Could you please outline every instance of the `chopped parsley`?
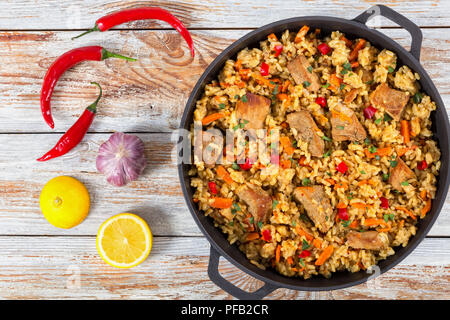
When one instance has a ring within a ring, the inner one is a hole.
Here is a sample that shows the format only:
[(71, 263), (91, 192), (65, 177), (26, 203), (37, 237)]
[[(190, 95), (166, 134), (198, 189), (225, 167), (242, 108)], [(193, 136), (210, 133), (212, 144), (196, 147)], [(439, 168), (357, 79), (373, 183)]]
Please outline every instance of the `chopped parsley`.
[(396, 161), (390, 161), (390, 165), (393, 169), (394, 168), (397, 166), (398, 162)]
[(361, 174), (365, 174), (367, 173), (363, 170), (361, 170), (360, 172)]
[(415, 103), (421, 103), (423, 97), (422, 96), (422, 95), (418, 92), (414, 94), (413, 99)]
[(241, 210), (240, 206), (236, 203), (233, 203), (232, 207), (233, 207), (231, 211), (233, 213), (231, 214), (235, 214), (240, 211), (241, 211)]
[(304, 178), (302, 181), (302, 185), (304, 186), (308, 186), (311, 182), (312, 181), (308, 178)]
[(235, 99), (239, 99), (240, 97), (237, 93), (234, 97)]
[(272, 93), (274, 96), (278, 94), (279, 92), (278, 93), (279, 84), (277, 84), (274, 89)]
[(260, 220), (257, 224), (259, 230), (260, 229), (261, 230), (263, 226), (263, 224)]
[(342, 82), (339, 88), (340, 91), (341, 89), (341, 91), (345, 88), (345, 84), (343, 83)]
[(367, 138), (364, 140), (364, 144), (366, 145), (370, 145), (371, 141), (369, 138)]
[(292, 226), (296, 227), (296, 222), (294, 219), (292, 222)]
[(327, 152), (323, 154), (323, 158), (326, 158), (330, 156), (331, 155), (331, 151), (327, 151)]
[(241, 97), (241, 101), (245, 103), (248, 101), (247, 98), (246, 94), (245, 94)]
[(372, 154), (377, 152), (377, 148), (374, 146), (370, 146), (368, 149), (371, 154), (372, 152)]
[(220, 109), (224, 109), (225, 108), (225, 104), (223, 103), (221, 103), (218, 105)]
[(303, 267), (305, 267), (305, 264), (303, 258), (301, 258), (300, 257), (299, 262)]
[(329, 142), (333, 140), (329, 138), (324, 135), (325, 136), (320, 137), (324, 140), (327, 141), (329, 141)]
[(327, 89), (330, 85), (331, 84), (327, 82), (326, 84), (322, 85), (322, 87)]
[(234, 170), (239, 170), (240, 167), (239, 166), (236, 162), (233, 162), (232, 167)]
[(252, 224), (254, 223), (254, 217), (250, 217), (249, 219), (249, 223)]
[(378, 155), (375, 155), (375, 159), (378, 161), (382, 158)]
[(310, 248), (311, 245), (305, 240), (303, 238), (302, 243), (302, 250), (308, 250), (306, 249)]
[(306, 88), (310, 86), (312, 84), (308, 81), (304, 81), (303, 84), (305, 88), (306, 86)]
[(408, 181), (404, 181), (400, 183), (402, 184), (400, 185), (405, 186), (409, 186), (409, 182)]
[(372, 85), (374, 82), (374, 80), (371, 80), (364, 83), (367, 85)]
[(374, 124), (378, 124), (377, 125), (381, 123), (382, 119), (383, 118), (379, 118), (374, 121), (376, 123)]
[(391, 73), (393, 73), (395, 69), (393, 67), (389, 66), (388, 68), (388, 72)]
[(341, 70), (341, 74), (344, 75), (348, 73), (350, 71), (352, 71), (351, 64), (348, 62), (347, 62), (343, 64), (343, 70)]
[(388, 220), (394, 221), (395, 217), (395, 215), (393, 214), (385, 214), (383, 217), (384, 221), (386, 222), (390, 221)]
[(277, 200), (273, 200), (273, 208), (274, 210), (277, 206), (279, 202)]
[(346, 220), (348, 221), (343, 221), (342, 224), (342, 226), (347, 227), (351, 224), (351, 220)]
[(308, 66), (310, 67), (307, 67), (308, 72), (311, 73), (312, 73), (313, 69), (312, 66)]
[(383, 174), (382, 177), (383, 181), (385, 181), (386, 182), (389, 178), (390, 174)]
[(387, 122), (392, 120), (393, 119), (389, 114), (385, 113), (384, 116), (384, 121)]
[(234, 222), (232, 220), (230, 223), (229, 221), (229, 226), (234, 226)]
[(340, 130), (344, 130), (346, 128), (344, 126), (340, 125), (336, 126), (336, 128)]

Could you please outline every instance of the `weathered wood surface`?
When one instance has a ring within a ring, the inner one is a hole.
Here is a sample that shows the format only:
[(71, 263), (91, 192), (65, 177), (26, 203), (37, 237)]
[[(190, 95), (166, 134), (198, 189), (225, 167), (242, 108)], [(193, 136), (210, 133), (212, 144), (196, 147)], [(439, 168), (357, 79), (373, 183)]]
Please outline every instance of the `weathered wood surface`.
[[(100, 2), (93, 0), (80, 0), (68, 1), (50, 0), (42, 1), (24, 0), (20, 1), (9, 0), (0, 2), (0, 29), (7, 30), (29, 30), (33, 29), (44, 30), (51, 30), (91, 28), (96, 20), (105, 14), (127, 8), (143, 6), (158, 6), (169, 10), (181, 20), (188, 28), (256, 28), (271, 22), (291, 17), (320, 15), (325, 16), (332, 16), (351, 19), (370, 7), (377, 4), (384, 4), (403, 14), (421, 26), (447, 26), (450, 15), (450, 2), (440, 0), (389, 0), (385, 1), (363, 0), (320, 0), (316, 1), (282, 0), (267, 1), (253, 0), (240, 1), (234, 0), (207, 0), (203, 1), (185, 0), (138, 1), (132, 0), (121, 1), (109, 0)], [(120, 26), (120, 28), (168, 28), (168, 24), (164, 23), (145, 21)], [(383, 20), (382, 25), (395, 25), (387, 20)]]
[[(37, 299), (43, 298), (62, 299), (68, 298), (103, 299), (228, 299), (232, 298), (209, 280), (206, 272), (210, 246), (204, 238), (196, 237), (154, 238), (154, 248), (146, 261), (133, 269), (116, 269), (105, 264), (98, 255), (95, 245), (95, 237), (25, 237), (11, 236), (0, 238), (1, 265), (0, 298), (14, 298)], [(335, 291), (307, 292), (279, 289), (267, 297), (274, 299), (450, 299), (450, 239), (426, 239), (405, 261), (385, 274), (366, 283), (350, 288)], [(226, 279), (248, 291), (253, 291), (261, 285), (260, 281), (250, 277), (225, 260), (220, 263), (219, 270)]]
[[(103, 62), (85, 62), (65, 73), (55, 89), (52, 101), (52, 108), (55, 120), (55, 130), (59, 132), (65, 131), (75, 122), (86, 106), (94, 100), (97, 94), (95, 86), (90, 85), (91, 80), (99, 82), (104, 87), (104, 96), (98, 108), (98, 115), (90, 131), (95, 132), (130, 131), (147, 132), (169, 132), (178, 127), (180, 119), (191, 90), (200, 76), (212, 60), (226, 47), (249, 31), (245, 30), (211, 30), (193, 32), (197, 55), (192, 61), (188, 49), (181, 37), (175, 31), (112, 31), (107, 34), (93, 34), (76, 42), (69, 41), (75, 32), (0, 32), (0, 53), (1, 59), (0, 70), (0, 132), (52, 132), (43, 121), (39, 105), (39, 98), (43, 75), (56, 57), (76, 46), (100, 44), (111, 50), (139, 58), (138, 62), (126, 62), (116, 59), (110, 59)], [(442, 29), (425, 29), (422, 53), (422, 64), (434, 81), (443, 98), (445, 104), (450, 108), (450, 78), (447, 71), (450, 67), (450, 58), (447, 53), (450, 49), (449, 37), (443, 37)], [(405, 46), (409, 46), (409, 36), (404, 30), (394, 29), (383, 29), (384, 32)]]
[[(325, 15), (350, 19), (378, 2), (370, 0), (299, 1), (219, 0), (193, 1), (184, 0), (166, 1), (58, 1), (6, 0), (0, 2), (0, 222), (0, 298), (68, 298), (225, 299), (232, 298), (209, 281), (206, 271), (210, 248), (188, 212), (179, 186), (171, 132), (177, 127), (190, 91), (208, 64), (229, 44), (253, 29), (273, 21), (296, 16)], [(440, 216), (427, 238), (404, 262), (384, 275), (365, 284), (343, 290), (310, 293), (279, 289), (268, 297), (278, 299), (426, 299), (450, 299), (450, 198), (447, 199)], [(450, 106), (450, 79), (447, 72), (450, 68), (450, 39), (448, 35), (450, 1), (428, 0), (391, 0), (383, 2), (425, 28), (421, 62), (435, 83), (446, 105)], [(152, 254), (141, 266), (128, 270), (119, 270), (106, 265), (98, 256), (95, 246), (95, 235), (101, 223), (110, 216), (125, 211), (135, 212), (147, 220), (155, 236)], [(111, 187), (95, 169), (95, 159), (98, 147), (114, 131), (136, 132), (145, 141), (148, 168), (139, 180), (121, 188)], [(71, 230), (56, 229), (47, 223), (39, 209), (39, 193), (45, 182), (58, 175), (68, 175), (78, 178), (87, 185), (93, 200), (90, 214), (82, 224)], [(131, 63), (113, 59), (102, 62), (86, 62), (65, 73), (55, 91), (53, 105), (56, 127), (53, 132), (44, 124), (39, 109), (39, 94), (46, 69), (57, 56), (75, 47), (100, 44), (108, 49), (139, 58), (139, 62)], [(196, 48), (196, 58), (192, 60), (183, 39), (165, 23), (144, 21), (121, 25), (119, 30), (93, 34), (75, 41), (69, 39), (90, 26), (106, 12), (143, 5), (160, 6), (170, 10), (191, 29)], [(65, 156), (47, 163), (38, 163), (34, 160), (50, 148), (96, 97), (96, 88), (88, 83), (93, 80), (101, 83), (105, 91), (94, 123), (82, 144)], [(256, 289), (261, 283), (240, 271), (224, 260), (219, 269), (226, 278), (246, 289)], [(385, 18), (370, 22), (407, 48), (410, 42), (410, 36)]]
[[(120, 188), (108, 184), (103, 174), (97, 172), (95, 162), (99, 145), (108, 138), (110, 134), (88, 134), (80, 145), (65, 156), (43, 163), (34, 160), (40, 156), (53, 146), (60, 137), (55, 134), (0, 134), (0, 141), (0, 213), (0, 235), (95, 235), (102, 222), (114, 214), (131, 211), (141, 215), (146, 219), (156, 235), (184, 236), (183, 235), (197, 236), (201, 235), (186, 206), (181, 191), (176, 168), (175, 143), (169, 134), (148, 134), (139, 134), (145, 143), (148, 166), (139, 180)], [(57, 229), (47, 223), (39, 209), (39, 193), (46, 182), (52, 178), (61, 175), (67, 175), (75, 177), (85, 183), (91, 194), (92, 206), (88, 218), (81, 224), (70, 230)], [(429, 234), (435, 236), (450, 236), (450, 197), (448, 197), (439, 218)]]

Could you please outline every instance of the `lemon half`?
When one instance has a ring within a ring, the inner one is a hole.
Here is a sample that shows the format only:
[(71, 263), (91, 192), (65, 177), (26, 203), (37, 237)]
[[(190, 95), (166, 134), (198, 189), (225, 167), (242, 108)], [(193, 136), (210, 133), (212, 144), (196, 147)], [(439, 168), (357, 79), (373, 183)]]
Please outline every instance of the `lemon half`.
[(130, 268), (139, 264), (145, 260), (151, 251), (152, 243), (152, 234), (150, 229), (145, 221), (137, 215), (129, 213), (123, 213), (114, 216), (105, 221), (101, 226), (97, 235), (97, 248), (100, 255), (105, 262), (115, 267), (122, 268)]

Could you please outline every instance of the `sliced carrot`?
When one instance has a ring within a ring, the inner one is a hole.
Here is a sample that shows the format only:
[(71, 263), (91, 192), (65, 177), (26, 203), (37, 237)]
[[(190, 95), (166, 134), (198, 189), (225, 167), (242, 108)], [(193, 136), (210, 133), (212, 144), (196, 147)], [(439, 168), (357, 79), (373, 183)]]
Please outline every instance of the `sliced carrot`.
[(345, 37), (343, 34), (340, 38), (341, 41), (342, 39), (345, 43), (347, 47), (351, 48), (353, 46), (353, 42)]
[(334, 186), (334, 190), (340, 189), (341, 188), (345, 190), (349, 189), (348, 188), (348, 184), (345, 182), (337, 182)]
[(198, 203), (199, 201), (199, 199), (197, 198), (193, 198), (194, 203)]
[(317, 266), (320, 266), (324, 264), (326, 260), (328, 260), (331, 256), (334, 250), (334, 247), (331, 245), (328, 246), (328, 247), (323, 250), (325, 251), (323, 251), (315, 262), (316, 267)]
[(367, 218), (369, 219), (365, 219), (364, 224), (366, 226), (373, 226), (380, 225), (388, 227), (386, 226), (390, 225), (383, 220), (384, 219)]
[(425, 206), (422, 208), (421, 213), (421, 217), (423, 217), (430, 211), (431, 207), (431, 199), (427, 199), (425, 203)]
[(389, 225), (385, 228), (378, 228), (377, 231), (380, 232), (387, 232), (391, 230), (391, 226)]
[(296, 36), (294, 40), (295, 43), (297, 43), (301, 42), (306, 35), (310, 28), (308, 26), (304, 25), (299, 31)]
[(206, 125), (214, 121), (224, 117), (225, 115), (221, 113), (214, 113), (205, 117), (202, 121), (202, 125)]
[(281, 160), (280, 163), (280, 165), (282, 169), (286, 169), (291, 168), (291, 166), (292, 162), (289, 160)]
[(278, 41), (278, 40), (275, 34), (273, 33), (272, 33), (268, 35), (268, 39), (272, 41)]
[(311, 166), (305, 163), (306, 159), (306, 157), (305, 156), (301, 156), (299, 160), (298, 161), (299, 166), (302, 166), (311, 168)]
[(366, 42), (366, 40), (364, 39), (360, 39), (349, 55), (349, 61), (353, 61), (357, 59), (358, 57), (359, 51), (365, 46)]
[(357, 220), (352, 221), (349, 226), (349, 227), (354, 229), (358, 228), (359, 224)]
[(289, 101), (290, 99), (289, 95), (282, 93), (276, 95), (277, 99), (282, 100), (280, 101), (287, 100)]
[(259, 239), (259, 234), (256, 232), (252, 232), (254, 233), (248, 233), (246, 239), (247, 241), (251, 241), (254, 240)]
[(395, 207), (396, 210), (398, 210), (402, 211), (406, 213), (414, 220), (416, 220), (417, 219), (415, 215), (409, 210), (403, 207), (397, 206), (399, 207)]
[(356, 61), (351, 63), (351, 68), (357, 68), (359, 66), (359, 62)]
[(252, 75), (255, 79), (258, 84), (266, 86), (272, 89), (274, 89), (276, 85), (273, 83), (275, 83), (274, 79), (270, 79), (264, 78), (261, 74), (257, 72), (253, 72)]
[(291, 83), (289, 80), (286, 80), (283, 84), (281, 88), (281, 92), (284, 93), (286, 92), (289, 87)]
[(306, 241), (310, 241), (314, 239), (314, 237), (300, 227), (297, 227), (296, 229), (297, 233), (301, 236), (303, 236), (308, 240)]
[(330, 178), (323, 179), (325, 180), (325, 181), (332, 185), (335, 185), (336, 183), (334, 179)]
[(316, 238), (312, 241), (314, 242), (312, 243), (315, 248), (320, 249), (321, 249), (322, 245), (322, 241), (320, 239)]
[(289, 265), (292, 265), (294, 262), (292, 258), (293, 257), (289, 257), (285, 260), (287, 261)]
[(373, 186), (377, 183), (371, 179), (365, 179), (363, 180), (362, 180), (358, 182), (358, 186), (362, 186), (363, 185), (368, 184), (372, 186)]
[(367, 158), (371, 159), (376, 157), (377, 155), (381, 157), (384, 156), (389, 156), (392, 152), (392, 148), (390, 147), (386, 147), (384, 148), (378, 148), (376, 152), (372, 153), (367, 149), (364, 149), (364, 152)]
[(421, 199), (425, 201), (427, 198), (427, 192), (426, 190), (422, 190), (420, 193), (420, 195)]
[(343, 81), (341, 78), (337, 77), (338, 76), (334, 73), (330, 75), (329, 80), (330, 86), (335, 92), (339, 88)]
[(401, 135), (402, 135), (404, 139), (404, 143), (407, 144), (410, 142), (410, 135), (409, 122), (406, 120), (401, 120)]
[(278, 245), (277, 244), (275, 256), (275, 261), (278, 262), (280, 261), (281, 251), (281, 247), (282, 246)]
[(351, 203), (351, 206), (355, 208), (362, 209), (364, 209), (369, 208), (374, 206), (370, 204), (360, 203), (362, 202), (358, 202), (354, 203)]
[(237, 61), (236, 59), (235, 66), (236, 70), (240, 70), (242, 67), (242, 62), (239, 58)]
[(343, 202), (339, 202), (336, 207), (340, 209), (342, 209), (347, 208), (347, 204)]
[(248, 69), (241, 69), (239, 70), (239, 74), (242, 80), (247, 81), (249, 80), (251, 72), (251, 69), (250, 69), (246, 68)]
[(226, 169), (222, 166), (218, 166), (217, 170), (216, 168), (216, 173), (218, 174), (220, 178), (229, 184), (233, 183), (233, 181), (230, 175)]
[(216, 197), (212, 199), (214, 200), (213, 201), (211, 205), (212, 207), (222, 209), (230, 208), (232, 205), (233, 200), (230, 198), (224, 198)]
[(243, 81), (235, 81), (235, 85), (239, 87), (237, 88), (241, 88), (241, 89), (246, 87), (246, 83)]

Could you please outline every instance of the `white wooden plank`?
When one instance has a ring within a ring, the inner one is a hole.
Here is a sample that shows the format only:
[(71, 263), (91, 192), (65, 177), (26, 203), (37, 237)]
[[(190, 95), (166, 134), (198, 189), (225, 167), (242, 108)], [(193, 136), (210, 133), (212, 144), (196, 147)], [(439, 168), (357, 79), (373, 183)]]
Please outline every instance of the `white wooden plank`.
[[(43, 77), (48, 67), (56, 57), (76, 46), (100, 44), (111, 50), (139, 58), (139, 62), (129, 63), (114, 59), (103, 62), (85, 62), (65, 73), (55, 89), (52, 105), (56, 131), (65, 131), (74, 123), (85, 107), (95, 99), (98, 89), (88, 83), (96, 80), (104, 87), (104, 97), (99, 104), (97, 118), (91, 129), (92, 132), (130, 131), (149, 132), (168, 132), (178, 127), (181, 116), (190, 93), (197, 80), (211, 61), (225, 48), (236, 39), (246, 34), (249, 30), (232, 30), (224, 31), (215, 30), (211, 31), (195, 31), (193, 36), (197, 50), (197, 57), (191, 61), (187, 47), (179, 35), (172, 31), (114, 31), (106, 34), (96, 34), (76, 42), (69, 41), (75, 33), (68, 32), (0, 32), (0, 55), (2, 59), (0, 66), (0, 132), (50, 132), (40, 113), (39, 98)], [(422, 51), (422, 61), (441, 94), (446, 105), (450, 107), (450, 78), (447, 71), (450, 67), (450, 43), (444, 29), (426, 29), (424, 33), (424, 47)], [(383, 31), (405, 46), (409, 46), (409, 36), (404, 30), (394, 29), (383, 29)]]
[[(0, 298), (7, 299), (135, 299), (230, 299), (231, 297), (210, 281), (206, 273), (210, 246), (204, 238), (171, 238), (155, 237), (152, 251), (148, 259), (140, 265), (131, 269), (116, 269), (104, 263), (97, 253), (94, 237), (14, 237), (0, 237), (0, 266), (1, 264)], [(282, 289), (275, 290), (268, 298), (275, 299), (354, 299), (358, 298), (385, 299), (450, 298), (450, 239), (426, 239), (405, 261), (385, 274), (366, 283), (350, 288), (335, 291), (311, 293)], [(245, 289), (257, 288), (261, 282), (250, 277), (226, 261), (221, 261), (219, 269), (222, 274), (233, 283)]]
[[(132, 0), (121, 1), (109, 0), (100, 2), (92, 0), (77, 0), (63, 2), (56, 0), (35, 1), (31, 0), (10, 0), (0, 2), (0, 29), (7, 30), (24, 30), (35, 29), (42, 30), (91, 28), (96, 20), (105, 14), (127, 8), (145, 6), (159, 6), (169, 10), (175, 15), (187, 26), (191, 28), (234, 28), (238, 27), (255, 28), (274, 21), (297, 16), (311, 16), (318, 15), (339, 17), (349, 19), (353, 18), (371, 6), (380, 3), (379, 1), (337, 0), (332, 1), (320, 0), (316, 1), (278, 0), (265, 1), (251, 0), (244, 1), (232, 0), (212, 0), (200, 1), (188, 0), (136, 2)], [(382, 2), (422, 26), (447, 26), (449, 17), (450, 5), (449, 1), (429, 0), (413, 0), (407, 1), (389, 0)], [(121, 26), (121, 28), (167, 28), (168, 24), (151, 22), (139, 22)], [(385, 26), (394, 24), (387, 21), (380, 22)]]
[[(201, 235), (185, 204), (181, 191), (177, 174), (174, 143), (169, 134), (139, 134), (145, 143), (148, 166), (139, 180), (121, 188), (109, 185), (102, 174), (96, 172), (95, 161), (99, 145), (108, 138), (110, 134), (88, 134), (80, 145), (65, 156), (41, 164), (34, 160), (53, 146), (60, 137), (55, 134), (1, 134), (0, 139), (0, 212), (0, 235), (95, 235), (102, 222), (112, 215), (124, 212), (134, 212), (143, 215), (156, 235)], [(52, 178), (60, 175), (68, 175), (79, 179), (85, 183), (92, 196), (92, 207), (88, 217), (81, 225), (69, 230), (61, 230), (50, 225), (41, 214), (38, 202), (40, 191), (46, 182)], [(429, 234), (436, 236), (450, 236), (450, 197), (447, 198), (439, 218)]]

